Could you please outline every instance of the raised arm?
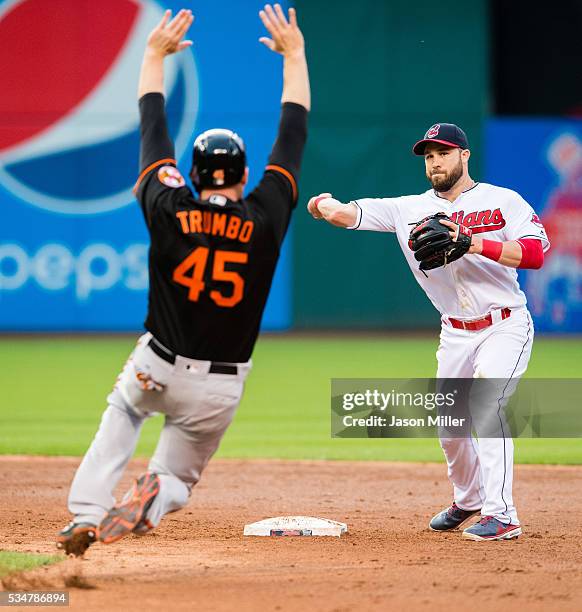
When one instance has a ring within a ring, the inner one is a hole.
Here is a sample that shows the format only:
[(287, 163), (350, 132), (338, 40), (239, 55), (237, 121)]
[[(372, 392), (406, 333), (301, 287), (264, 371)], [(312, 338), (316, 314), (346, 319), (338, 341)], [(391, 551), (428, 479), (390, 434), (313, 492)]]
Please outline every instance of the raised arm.
[(262, 21), (272, 38), (262, 37), (258, 39), (271, 50), (284, 56), (282, 103), (290, 102), (301, 105), (309, 111), (311, 104), (310, 87), (304, 40), (302, 33), (298, 26), (295, 8), (290, 8), (288, 21), (279, 3), (272, 6), (267, 4), (259, 14)]
[(166, 10), (162, 19), (148, 37), (141, 69), (138, 88), (140, 119), (140, 145), (139, 176), (134, 188), (134, 192), (144, 211), (146, 219), (149, 225), (152, 210), (156, 203), (158, 192), (153, 186), (160, 187), (160, 182), (154, 183), (150, 180), (153, 172), (158, 168), (165, 165), (176, 165), (174, 146), (168, 131), (165, 108), (164, 89), (164, 57), (182, 50), (190, 46), (192, 42), (182, 40), (193, 21), (192, 12), (183, 9), (170, 22), (171, 12)]
[(140, 146), (140, 176), (136, 185), (136, 190), (146, 174), (156, 165), (163, 163), (174, 163), (174, 146), (168, 131), (165, 111), (164, 88), (164, 60), (166, 56), (180, 51), (190, 46), (192, 41), (182, 40), (194, 18), (190, 10), (182, 10), (170, 21), (171, 11), (166, 11), (162, 19), (148, 37), (141, 68), (138, 89), (141, 139)]
[(278, 131), (263, 177), (251, 195), (259, 205), (269, 210), (269, 217), (276, 228), (275, 233), (281, 241), (287, 228), (290, 213), (297, 203), (299, 175), (308, 129), (307, 121), (310, 104), (310, 89), (303, 34), (298, 26), (295, 10), (291, 8), (287, 19), (279, 4), (272, 6), (267, 4), (259, 13), (262, 22), (272, 38), (263, 37), (259, 39), (269, 50), (283, 55), (283, 87), (281, 113)]
[(190, 10), (182, 9), (170, 22), (171, 10), (166, 10), (161, 21), (151, 33), (148, 38), (141, 68), (138, 90), (138, 99), (148, 93), (164, 93), (164, 61), (165, 57), (191, 46), (192, 41), (182, 40), (192, 23), (194, 18)]

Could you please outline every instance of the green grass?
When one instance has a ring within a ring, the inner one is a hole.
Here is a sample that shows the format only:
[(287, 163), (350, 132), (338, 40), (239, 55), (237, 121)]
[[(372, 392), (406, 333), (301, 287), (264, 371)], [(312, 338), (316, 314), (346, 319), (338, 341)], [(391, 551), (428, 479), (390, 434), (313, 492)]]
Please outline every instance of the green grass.
[(65, 558), (61, 555), (44, 555), (5, 551), (0, 551), (0, 578), (12, 573), (33, 569), (40, 566), (47, 565), (62, 561)]
[[(347, 459), (421, 461), (442, 461), (442, 454), (436, 440), (342, 440), (330, 438), (330, 381), (331, 377), (364, 378), (433, 377), (436, 369), (435, 353), (437, 338), (373, 336), (367, 337), (340, 336), (304, 337), (283, 335), (262, 337), (255, 351), (254, 364), (241, 405), (219, 451), (219, 456), (307, 459)], [(107, 395), (134, 343), (133, 338), (5, 338), (0, 338), (0, 375), (3, 393), (0, 411), (0, 454), (80, 455), (84, 453), (96, 431)], [(528, 373), (528, 377), (581, 377), (582, 339), (537, 338)], [(516, 440), (516, 461), (526, 463), (582, 463), (582, 441), (577, 439)], [(137, 455), (148, 455), (152, 453), (162, 422), (161, 417), (156, 417), (145, 424)]]

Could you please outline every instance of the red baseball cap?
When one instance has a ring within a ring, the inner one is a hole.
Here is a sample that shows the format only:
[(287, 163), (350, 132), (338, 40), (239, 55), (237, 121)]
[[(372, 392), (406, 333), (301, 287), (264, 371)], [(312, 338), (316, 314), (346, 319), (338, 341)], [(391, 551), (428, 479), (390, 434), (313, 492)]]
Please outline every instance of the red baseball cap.
[(430, 127), (422, 139), (417, 142), (413, 148), (413, 153), (417, 155), (424, 155), (424, 150), (427, 142), (435, 142), (454, 147), (465, 149), (469, 148), (467, 137), (464, 131), (454, 124), (442, 123), (437, 123)]

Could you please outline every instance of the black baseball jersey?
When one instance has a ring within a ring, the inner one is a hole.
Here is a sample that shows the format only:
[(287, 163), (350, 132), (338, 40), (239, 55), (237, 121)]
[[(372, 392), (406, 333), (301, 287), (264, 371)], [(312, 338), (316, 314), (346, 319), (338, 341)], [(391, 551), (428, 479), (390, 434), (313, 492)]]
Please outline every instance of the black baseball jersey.
[(150, 93), (140, 98), (141, 131), (140, 174), (135, 190), (150, 234), (148, 311), (145, 327), (160, 342), (175, 353), (190, 358), (234, 363), (248, 361), (253, 349), (281, 247), (297, 197), (297, 180), (307, 132), (307, 111), (302, 105), (283, 103), (278, 135), (262, 178), (248, 197), (238, 201), (229, 200), (220, 194), (203, 201), (194, 196), (176, 166), (173, 144), (168, 136), (164, 96), (159, 93)]

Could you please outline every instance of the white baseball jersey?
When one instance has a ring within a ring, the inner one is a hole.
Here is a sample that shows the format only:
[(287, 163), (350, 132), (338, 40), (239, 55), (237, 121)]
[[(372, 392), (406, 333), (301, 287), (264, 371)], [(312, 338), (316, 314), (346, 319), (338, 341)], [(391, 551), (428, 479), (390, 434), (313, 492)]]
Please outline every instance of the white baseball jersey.
[(370, 198), (353, 200), (359, 210), (356, 222), (350, 229), (395, 232), (401, 248), (416, 279), (442, 316), (463, 319), (478, 318), (497, 308), (517, 308), (526, 304), (526, 297), (519, 287), (516, 270), (476, 254), (467, 255), (443, 267), (427, 271), (427, 277), (419, 270), (419, 265), (408, 245), (409, 234), (414, 224), (425, 217), (443, 211), (456, 222), (469, 227), (483, 238), (498, 241), (518, 240), (523, 237), (541, 239), (544, 252), (549, 249), (550, 244), (543, 226), (531, 206), (518, 194), (512, 190), (484, 183), (476, 183), (473, 187), (460, 194), (453, 203), (441, 197), (432, 189), (421, 194), (391, 198)]

